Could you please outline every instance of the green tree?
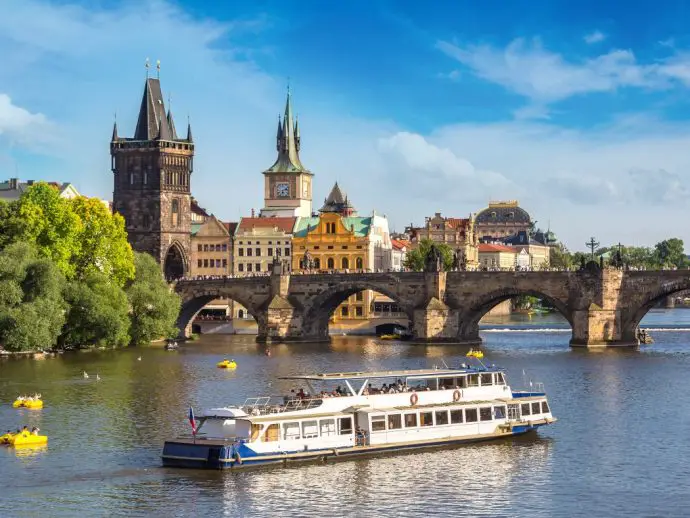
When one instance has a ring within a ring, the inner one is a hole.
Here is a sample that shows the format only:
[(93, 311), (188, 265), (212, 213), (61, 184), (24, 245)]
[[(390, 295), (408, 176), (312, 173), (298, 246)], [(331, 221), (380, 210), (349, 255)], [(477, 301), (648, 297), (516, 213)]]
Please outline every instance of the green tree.
[(130, 326), (129, 302), (123, 289), (111, 282), (108, 277), (100, 273), (91, 273), (82, 280), (74, 280), (68, 283), (64, 291), (65, 301), (69, 307), (59, 343), (64, 347), (69, 348), (93, 345), (98, 346), (125, 346), (130, 342), (129, 330)]
[(38, 257), (38, 252), (33, 246), (26, 243), (15, 243), (6, 247), (0, 254), (0, 344), (6, 349), (12, 351), (34, 350), (51, 347), (55, 344), (65, 318), (65, 305), (61, 295), (64, 284), (64, 277), (57, 267), (48, 259)]
[(676, 238), (671, 238), (657, 243), (654, 250), (654, 257), (658, 265), (662, 267), (670, 267), (674, 266), (680, 268), (686, 267), (688, 264), (688, 260), (684, 252), (684, 244), (682, 239)]
[(564, 269), (572, 269), (572, 267), (577, 265), (573, 264), (573, 257), (562, 243), (556, 245), (551, 247), (550, 250), (549, 266), (553, 268)]
[(24, 219), (19, 216), (19, 201), (6, 202), (0, 199), (0, 250), (2, 250), (11, 243), (22, 239), (26, 232), (26, 223)]
[(423, 271), (426, 263), (427, 258), (431, 250), (432, 245), (438, 249), (441, 255), (443, 268), (446, 271), (452, 270), (454, 251), (450, 246), (444, 243), (435, 243), (428, 239), (422, 239), (417, 247), (406, 254), (404, 264), (405, 268), (415, 271)]
[(124, 220), (119, 214), (112, 214), (109, 210), (99, 199), (79, 197), (71, 200), (72, 209), (81, 221), (80, 232), (77, 238), (79, 245), (75, 250), (72, 260), (75, 266), (75, 274), (77, 278), (84, 279), (95, 273), (103, 273), (118, 286), (122, 287), (128, 281), (134, 278), (134, 256), (131, 247), (128, 243)]
[(133, 281), (127, 286), (126, 291), (131, 309), (131, 327), (130, 332), (133, 343), (139, 345), (164, 337), (173, 337), (177, 332), (175, 325), (180, 308), (180, 297), (172, 291), (165, 281), (159, 264), (149, 255), (144, 253), (134, 253), (135, 276)]

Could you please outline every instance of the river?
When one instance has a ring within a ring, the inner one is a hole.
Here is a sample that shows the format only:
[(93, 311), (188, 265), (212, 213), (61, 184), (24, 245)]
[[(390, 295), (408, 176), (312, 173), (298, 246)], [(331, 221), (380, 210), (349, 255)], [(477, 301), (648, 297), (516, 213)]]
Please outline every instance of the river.
[[(337, 337), (329, 344), (271, 346), (271, 356), (249, 336), (207, 336), (174, 352), (164, 352), (160, 346), (67, 354), (43, 360), (13, 359), (0, 361), (0, 427), (38, 426), (51, 438), (47, 448), (31, 452), (0, 447), (1, 498), (0, 516), (314, 516), (411, 516), (415, 515), (480, 516), (688, 516), (687, 484), (690, 479), (690, 392), (687, 388), (690, 369), (690, 309), (654, 310), (643, 320), (656, 342), (639, 350), (586, 351), (568, 348), (569, 330), (562, 320), (551, 315), (483, 323), (485, 360), (507, 367), (511, 385), (520, 387), (525, 369), (527, 378), (544, 382), (558, 423), (540, 430), (537, 436), (439, 451), (331, 464), (235, 473), (161, 468), (159, 456), (164, 438), (188, 431), (187, 412), (191, 404), (195, 409), (243, 401), (246, 396), (284, 393), (294, 386), (276, 377), (303, 372), (426, 367), (456, 360), (466, 350), (448, 346), (419, 346), (351, 337)], [(41, 392), (47, 405), (41, 412), (11, 409), (16, 394)], [(235, 358), (239, 366), (235, 372), (217, 369), (214, 364), (224, 356)]]

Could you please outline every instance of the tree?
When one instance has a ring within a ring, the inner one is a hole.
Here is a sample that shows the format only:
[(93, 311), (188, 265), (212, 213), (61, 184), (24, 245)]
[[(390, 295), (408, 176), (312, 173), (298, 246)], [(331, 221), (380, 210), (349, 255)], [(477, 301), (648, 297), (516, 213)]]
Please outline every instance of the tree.
[(130, 340), (129, 331), (130, 326), (129, 303), (126, 295), (123, 289), (112, 283), (103, 273), (92, 273), (82, 280), (72, 280), (66, 287), (64, 291), (65, 301), (69, 307), (59, 343), (64, 347), (71, 348), (91, 345), (102, 346), (127, 346)]
[(26, 243), (15, 243), (6, 247), (0, 254), (0, 345), (11, 351), (34, 350), (51, 347), (55, 344), (65, 318), (65, 305), (61, 295), (65, 277), (49, 259), (39, 258), (36, 248)]
[(428, 239), (422, 239), (417, 247), (406, 254), (404, 264), (405, 268), (415, 271), (423, 271), (432, 245), (436, 246), (441, 254), (443, 270), (447, 271), (451, 270), (453, 265), (454, 251), (450, 246), (444, 243), (435, 243)]
[(684, 252), (684, 244), (682, 239), (676, 238), (669, 238), (671, 239), (663, 240), (655, 245), (654, 256), (658, 265), (662, 267), (669, 267), (674, 266), (678, 268), (682, 268), (688, 266), (688, 260)]
[(19, 216), (19, 201), (6, 202), (0, 199), (0, 250), (2, 250), (7, 246), (25, 234), (26, 230), (26, 221)]
[(550, 250), (549, 266), (553, 268), (562, 269), (570, 269), (574, 266), (578, 266), (573, 263), (573, 257), (562, 243), (556, 245), (551, 247)]
[(131, 327), (130, 332), (133, 344), (143, 344), (159, 338), (176, 336), (177, 331), (175, 324), (180, 308), (180, 299), (165, 282), (160, 266), (150, 255), (143, 253), (134, 253), (135, 274), (134, 280), (125, 288), (131, 309)]

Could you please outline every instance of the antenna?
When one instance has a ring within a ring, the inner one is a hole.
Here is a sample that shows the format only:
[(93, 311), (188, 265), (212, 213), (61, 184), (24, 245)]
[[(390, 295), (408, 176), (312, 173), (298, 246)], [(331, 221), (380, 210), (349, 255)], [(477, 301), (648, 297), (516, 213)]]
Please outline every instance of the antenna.
[(146, 76), (147, 80), (149, 78), (149, 74), (150, 62), (149, 58), (147, 57), (145, 61)]
[(161, 78), (160, 77), (160, 60), (157, 60), (156, 64), (157, 74), (157, 79)]

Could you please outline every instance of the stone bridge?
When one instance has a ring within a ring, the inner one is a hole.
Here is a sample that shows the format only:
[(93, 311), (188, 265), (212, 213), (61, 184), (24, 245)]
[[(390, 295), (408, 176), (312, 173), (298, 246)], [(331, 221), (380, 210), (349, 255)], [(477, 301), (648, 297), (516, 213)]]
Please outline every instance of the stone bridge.
[(499, 302), (520, 295), (534, 295), (547, 300), (568, 320), (572, 328), (571, 345), (588, 347), (637, 345), (636, 334), (639, 322), (654, 305), (674, 293), (690, 289), (690, 271), (625, 271), (613, 269), (601, 269), (590, 263), (589, 268), (575, 272), (412, 272), (308, 274), (292, 275), (283, 273), (278, 266), (270, 275), (262, 277), (232, 278), (209, 280), (183, 280), (176, 282), (174, 288), (183, 300), (178, 325), (182, 335), (189, 336), (193, 317), (211, 300), (221, 297), (230, 298), (243, 305), (256, 320), (259, 328), (257, 340), (269, 342), (298, 341), (327, 341), (329, 317), (340, 303), (352, 294), (368, 289), (381, 293), (396, 301), (409, 318), (414, 338), (423, 343), (442, 342), (475, 345), (481, 343), (478, 324), (483, 315)]

